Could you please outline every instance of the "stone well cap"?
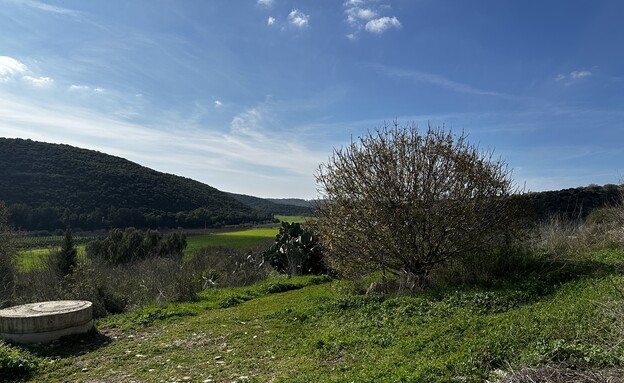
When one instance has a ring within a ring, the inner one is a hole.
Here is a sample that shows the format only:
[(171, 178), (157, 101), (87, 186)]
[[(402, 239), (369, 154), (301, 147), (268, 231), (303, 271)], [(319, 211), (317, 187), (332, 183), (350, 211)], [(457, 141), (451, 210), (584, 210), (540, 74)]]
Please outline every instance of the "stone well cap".
[(52, 314), (57, 314), (68, 313), (87, 309), (91, 307), (92, 303), (88, 301), (74, 300), (63, 300), (59, 301), (50, 301), (33, 303), (10, 307), (0, 310), (0, 317), (9, 318), (16, 318), (35, 317), (46, 316)]

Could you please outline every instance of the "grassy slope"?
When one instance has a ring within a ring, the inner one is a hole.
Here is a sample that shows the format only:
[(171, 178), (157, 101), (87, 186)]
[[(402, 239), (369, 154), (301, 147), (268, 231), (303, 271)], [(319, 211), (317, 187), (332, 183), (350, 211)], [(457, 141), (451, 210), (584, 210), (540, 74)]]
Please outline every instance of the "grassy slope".
[[(213, 290), (203, 294), (199, 302), (144, 309), (128, 314), (109, 317), (97, 323), (101, 336), (88, 338), (65, 354), (63, 346), (35, 349), (42, 361), (43, 369), (32, 381), (60, 382), (65, 381), (111, 382), (118, 381), (158, 382), (181, 381), (330, 382), (359, 381), (484, 382), (491, 370), (561, 362), (580, 367), (599, 367), (622, 364), (624, 360), (623, 331), (620, 314), (605, 309), (616, 296), (614, 285), (623, 286), (624, 280), (608, 263), (623, 262), (624, 253), (606, 252), (601, 254), (603, 262), (565, 272), (555, 271), (513, 284), (509, 283), (488, 289), (438, 290), (414, 296), (354, 296), (345, 294), (339, 281), (317, 285), (308, 278), (265, 282), (250, 288)], [(294, 283), (308, 287), (282, 293), (270, 294), (287, 288)], [(89, 342), (96, 340), (107, 344), (87, 353)]]

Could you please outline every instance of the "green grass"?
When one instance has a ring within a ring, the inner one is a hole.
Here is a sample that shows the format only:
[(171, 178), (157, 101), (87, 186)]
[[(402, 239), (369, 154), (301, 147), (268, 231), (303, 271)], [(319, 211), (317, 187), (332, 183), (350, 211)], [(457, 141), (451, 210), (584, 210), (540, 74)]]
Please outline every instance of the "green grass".
[(553, 268), (514, 282), (501, 282), (486, 288), (476, 287), (433, 289), (413, 295), (350, 295), (348, 283), (313, 277), (272, 279), (251, 287), (210, 290), (201, 294), (199, 301), (144, 308), (126, 314), (111, 316), (97, 322), (99, 333), (55, 346), (26, 348), (41, 366), (32, 382), (96, 381), (291, 382), (485, 382), (493, 371), (518, 369), (528, 365), (562, 364), (577, 368), (618, 366), (624, 364), (624, 329), (622, 307), (623, 298), (615, 287), (624, 287), (624, 277), (617, 271), (624, 260), (624, 252), (603, 251), (592, 262), (567, 269)]
[(185, 255), (192, 255), (199, 249), (212, 246), (218, 246), (236, 249), (253, 249), (264, 243), (270, 242), (270, 240), (275, 238), (279, 231), (277, 228), (258, 228), (240, 231), (201, 235), (192, 235), (187, 237), (187, 247), (185, 250)]
[(297, 223), (303, 223), (307, 222), (310, 218), (311, 217), (301, 216), (294, 216), (276, 215), (275, 218), (282, 222)]
[[(47, 247), (45, 248), (36, 248), (21, 250), (16, 253), (18, 254), (17, 261), (17, 266), (20, 271), (26, 271), (43, 266), (43, 262), (45, 258), (55, 251), (59, 250), (61, 247)], [(79, 257), (83, 257), (86, 256), (85, 245), (76, 245)]]

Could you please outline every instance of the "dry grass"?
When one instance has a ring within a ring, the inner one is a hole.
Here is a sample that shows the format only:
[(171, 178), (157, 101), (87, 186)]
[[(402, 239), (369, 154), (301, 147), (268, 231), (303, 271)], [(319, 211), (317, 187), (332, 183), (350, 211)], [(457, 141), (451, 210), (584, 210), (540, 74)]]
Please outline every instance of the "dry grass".
[(620, 368), (611, 368), (599, 370), (575, 370), (563, 367), (549, 366), (536, 368), (526, 368), (520, 371), (514, 372), (497, 381), (497, 383), (619, 383), (624, 382), (624, 369)]

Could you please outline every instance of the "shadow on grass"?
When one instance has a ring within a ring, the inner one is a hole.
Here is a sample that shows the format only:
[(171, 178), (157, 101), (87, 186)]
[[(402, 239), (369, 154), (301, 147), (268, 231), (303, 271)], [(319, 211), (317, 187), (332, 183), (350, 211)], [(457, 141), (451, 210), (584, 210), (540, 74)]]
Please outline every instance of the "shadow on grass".
[(75, 357), (95, 351), (110, 344), (113, 340), (112, 338), (99, 332), (94, 328), (85, 334), (71, 335), (62, 337), (58, 340), (49, 343), (23, 346), (22, 347), (34, 355), (40, 357), (65, 358)]

